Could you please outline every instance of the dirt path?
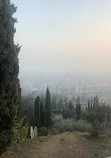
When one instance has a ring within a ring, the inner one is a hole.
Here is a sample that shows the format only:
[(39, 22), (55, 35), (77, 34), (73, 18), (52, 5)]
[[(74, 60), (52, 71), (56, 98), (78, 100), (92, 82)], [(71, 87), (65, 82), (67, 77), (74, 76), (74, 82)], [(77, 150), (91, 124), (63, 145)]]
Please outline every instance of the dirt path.
[[(106, 146), (107, 145), (102, 142), (95, 141), (89, 140), (85, 138), (85, 134), (76, 132), (72, 133), (66, 133), (64, 134), (47, 137), (43, 137), (36, 139), (31, 140), (31, 139), (24, 142), (19, 145), (17, 145), (10, 147), (8, 151), (3, 155), (0, 158), (91, 158), (98, 157), (96, 158), (102, 157), (100, 158), (104, 157), (104, 156), (106, 149), (105, 150)], [(107, 155), (107, 152), (106, 153)]]

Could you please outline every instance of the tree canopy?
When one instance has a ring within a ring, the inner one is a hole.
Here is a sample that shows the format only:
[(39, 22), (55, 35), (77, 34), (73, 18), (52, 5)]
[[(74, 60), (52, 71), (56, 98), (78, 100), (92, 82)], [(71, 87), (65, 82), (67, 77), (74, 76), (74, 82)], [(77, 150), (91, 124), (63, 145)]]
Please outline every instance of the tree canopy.
[(18, 76), (19, 70), (18, 58), (18, 54), (20, 50), (20, 48), (19, 46), (14, 44), (14, 34), (16, 31), (14, 27), (14, 25), (17, 20), (14, 17), (13, 19), (13, 14), (15, 13), (17, 8), (12, 4), (11, 5), (10, 0), (0, 0), (0, 147), (1, 151), (0, 154), (5, 150), (7, 146), (11, 143), (13, 135), (13, 128), (15, 120), (15, 117), (17, 113), (17, 108), (19, 107), (20, 95), (20, 88)]

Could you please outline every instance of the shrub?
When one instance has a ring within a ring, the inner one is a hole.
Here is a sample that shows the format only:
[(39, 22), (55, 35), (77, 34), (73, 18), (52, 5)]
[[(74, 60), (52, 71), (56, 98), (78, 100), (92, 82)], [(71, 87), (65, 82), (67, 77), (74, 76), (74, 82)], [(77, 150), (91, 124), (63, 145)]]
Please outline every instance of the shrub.
[(99, 135), (99, 128), (97, 126), (93, 126), (91, 132), (91, 136), (94, 137), (98, 137)]
[(28, 132), (28, 125), (23, 125), (24, 119), (26, 117), (22, 118), (19, 120), (17, 120), (13, 129), (14, 133), (14, 142), (15, 140), (18, 144), (21, 140), (22, 141), (27, 138)]
[(104, 121), (101, 125), (101, 130), (102, 134), (109, 136), (111, 136), (111, 121)]
[(91, 129), (91, 125), (85, 121), (82, 120), (76, 121), (73, 119), (68, 119), (64, 120), (60, 120), (60, 121), (55, 123), (53, 127), (54, 128), (58, 129), (60, 133), (67, 131), (71, 132), (74, 131), (79, 131), (83, 132), (88, 131)]
[(46, 128), (47, 127), (42, 127), (40, 128), (39, 129), (39, 133), (38, 131), (39, 136), (47, 136), (48, 132)]
[(91, 124), (87, 123), (86, 121), (80, 120), (79, 121), (75, 121), (73, 127), (73, 128), (75, 131), (79, 131), (83, 132), (88, 131), (91, 129)]

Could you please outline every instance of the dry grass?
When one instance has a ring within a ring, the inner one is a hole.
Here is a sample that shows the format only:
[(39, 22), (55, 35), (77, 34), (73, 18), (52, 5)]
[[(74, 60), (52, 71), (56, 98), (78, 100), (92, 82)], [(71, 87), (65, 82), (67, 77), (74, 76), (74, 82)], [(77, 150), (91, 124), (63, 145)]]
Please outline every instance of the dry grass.
[(20, 144), (13, 145), (9, 148), (7, 152), (3, 154), (0, 158), (97, 158), (103, 158), (109, 154), (109, 152), (111, 156), (111, 150), (110, 148), (111, 144), (110, 139), (100, 138), (102, 139), (91, 139), (88, 135), (87, 133), (74, 132), (72, 133), (66, 133), (58, 135), (46, 137), (42, 137), (35, 139), (31, 139), (27, 140)]

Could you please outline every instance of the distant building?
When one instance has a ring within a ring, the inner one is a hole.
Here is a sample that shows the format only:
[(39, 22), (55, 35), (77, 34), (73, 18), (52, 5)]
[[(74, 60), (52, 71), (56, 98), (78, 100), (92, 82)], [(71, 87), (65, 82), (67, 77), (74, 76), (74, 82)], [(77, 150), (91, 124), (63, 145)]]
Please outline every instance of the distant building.
[[(81, 102), (80, 105), (81, 103), (81, 107), (82, 111), (86, 111), (86, 110), (88, 107), (88, 103), (86, 102)], [(76, 109), (76, 103), (74, 102), (73, 104)]]

